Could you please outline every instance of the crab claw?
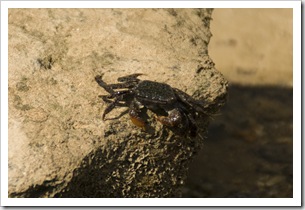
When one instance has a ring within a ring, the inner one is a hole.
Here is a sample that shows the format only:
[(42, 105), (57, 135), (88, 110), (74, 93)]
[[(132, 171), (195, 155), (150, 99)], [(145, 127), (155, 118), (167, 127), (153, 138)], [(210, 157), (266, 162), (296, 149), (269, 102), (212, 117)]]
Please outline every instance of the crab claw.
[(171, 127), (177, 126), (182, 123), (182, 118), (181, 114), (178, 109), (174, 109), (170, 111), (169, 110), (169, 115), (167, 116), (156, 116), (156, 119), (164, 125)]

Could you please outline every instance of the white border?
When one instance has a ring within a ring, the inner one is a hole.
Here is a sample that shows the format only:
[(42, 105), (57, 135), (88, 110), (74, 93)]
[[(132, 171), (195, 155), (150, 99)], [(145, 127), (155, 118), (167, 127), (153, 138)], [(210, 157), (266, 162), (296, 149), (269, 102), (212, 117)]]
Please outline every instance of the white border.
[[(2, 6), (5, 8), (296, 8), (297, 6), (301, 7), (301, 1), (203, 1), (141, 1), (2, 1)], [(231, 6), (234, 5), (234, 7)]]
[[(301, 1), (204, 1), (124, 1), (102, 1), (98, 2), (94, 1), (28, 1), (2, 1), (1, 4), (1, 206), (101, 206), (99, 205), (108, 206), (301, 206), (301, 200), (301, 113), (301, 29)], [(135, 8), (232, 8), (233, 4), (235, 8), (293, 8), (293, 87), (293, 167), (293, 198), (265, 198), (261, 199), (253, 198), (230, 198), (226, 199), (214, 198), (186, 198), (180, 199), (174, 198), (162, 199), (124, 199), (88, 198), (80, 199), (76, 198), (68, 199), (46, 199), (24, 198), (20, 199), (16, 198), (8, 198), (8, 132), (8, 39), (8, 8), (106, 8)]]
[(1, 135), (1, 191), (1, 198), (0, 202), (1, 206), (5, 205), (5, 199), (8, 198), (8, 10), (5, 6), (4, 2), (1, 2), (1, 78)]
[(302, 60), (301, 59), (301, 33), (302, 35), (301, 28), (301, 3), (298, 6), (293, 8), (293, 195), (297, 202), (301, 205), (301, 193), (302, 189), (301, 182), (302, 177), (301, 176), (302, 170), (301, 172), (302, 166), (301, 162), (302, 152), (302, 138), (301, 134), (302, 130), (302, 102), (301, 104), (302, 96), (301, 92), (302, 90), (302, 74), (301, 74), (303, 70), (301, 64)]

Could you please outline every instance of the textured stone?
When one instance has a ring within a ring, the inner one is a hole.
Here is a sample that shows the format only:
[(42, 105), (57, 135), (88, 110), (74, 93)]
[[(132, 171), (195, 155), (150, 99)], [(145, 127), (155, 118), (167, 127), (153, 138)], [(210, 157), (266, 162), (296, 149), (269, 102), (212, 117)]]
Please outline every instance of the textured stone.
[(121, 115), (125, 108), (117, 108), (107, 115), (108, 120), (103, 121), (101, 115), (106, 106), (97, 95), (106, 93), (94, 80), (95, 75), (103, 74), (106, 82), (115, 83), (117, 77), (135, 73), (145, 73), (141, 78), (166, 83), (183, 91), (196, 98), (204, 101), (206, 110), (209, 115), (215, 114), (225, 102), (227, 91), (227, 82), (215, 68), (213, 62), (208, 55), (208, 45), (211, 35), (209, 28), (212, 10), (208, 9), (9, 9), (9, 197), (179, 197), (181, 187), (186, 179), (189, 163), (197, 151), (201, 148), (210, 119), (206, 117), (198, 120), (199, 133), (196, 138), (183, 137), (157, 123), (149, 111), (151, 129), (145, 132), (131, 123), (127, 115)]

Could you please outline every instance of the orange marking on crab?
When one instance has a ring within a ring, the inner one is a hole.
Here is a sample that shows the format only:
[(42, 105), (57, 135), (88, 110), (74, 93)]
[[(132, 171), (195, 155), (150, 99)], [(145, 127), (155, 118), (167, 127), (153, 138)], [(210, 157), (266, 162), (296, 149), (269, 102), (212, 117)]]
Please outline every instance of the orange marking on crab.
[(137, 118), (130, 116), (130, 118), (133, 124), (144, 129), (145, 129), (145, 122), (141, 120), (138, 118)]

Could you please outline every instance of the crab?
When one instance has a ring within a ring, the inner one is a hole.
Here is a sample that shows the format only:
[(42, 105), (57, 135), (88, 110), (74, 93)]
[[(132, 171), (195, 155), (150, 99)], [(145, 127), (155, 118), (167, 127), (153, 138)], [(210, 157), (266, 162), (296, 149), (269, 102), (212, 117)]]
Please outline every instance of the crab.
[(202, 101), (196, 100), (184, 92), (167, 84), (148, 80), (141, 80), (137, 78), (143, 74), (138, 73), (117, 78), (118, 83), (114, 84), (107, 84), (102, 80), (103, 75), (97, 75), (95, 78), (96, 82), (110, 94), (106, 95), (100, 95), (104, 102), (109, 104), (105, 109), (101, 119), (105, 120), (106, 115), (116, 107), (129, 107), (128, 112), (132, 122), (137, 126), (145, 129), (147, 123), (143, 114), (144, 111), (148, 109), (154, 113), (157, 121), (166, 126), (184, 134), (188, 134), (193, 137), (197, 135), (198, 128), (196, 122), (196, 120), (200, 115), (205, 114), (204, 105)]

